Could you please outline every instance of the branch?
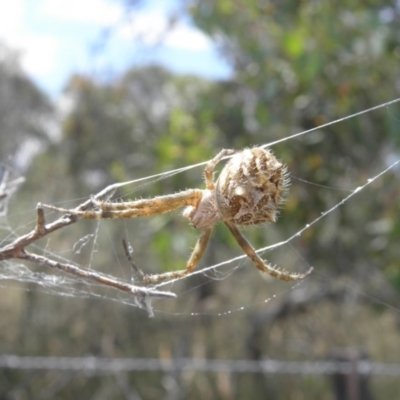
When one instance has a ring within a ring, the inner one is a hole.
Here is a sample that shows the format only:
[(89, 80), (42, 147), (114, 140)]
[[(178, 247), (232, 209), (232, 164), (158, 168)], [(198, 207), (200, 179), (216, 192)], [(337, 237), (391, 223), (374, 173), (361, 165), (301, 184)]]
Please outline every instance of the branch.
[[(15, 259), (20, 259), (29, 261), (40, 265), (44, 265), (61, 270), (74, 275), (79, 278), (96, 282), (109, 287), (129, 293), (136, 297), (137, 303), (141, 308), (145, 308), (151, 317), (153, 314), (148, 300), (153, 297), (176, 298), (175, 293), (156, 290), (149, 288), (139, 287), (93, 271), (85, 270), (71, 264), (58, 262), (43, 256), (28, 252), (25, 248), (29, 245), (46, 236), (58, 230), (77, 222), (78, 217), (71, 214), (63, 215), (52, 223), (46, 224), (43, 208), (41, 202), (37, 206), (37, 219), (35, 228), (28, 233), (19, 237), (12, 242), (0, 249), (0, 260)], [(111, 185), (77, 207), (76, 210), (82, 211), (88, 208), (92, 204), (93, 200), (97, 200), (106, 197), (112, 196), (116, 189), (115, 185)]]

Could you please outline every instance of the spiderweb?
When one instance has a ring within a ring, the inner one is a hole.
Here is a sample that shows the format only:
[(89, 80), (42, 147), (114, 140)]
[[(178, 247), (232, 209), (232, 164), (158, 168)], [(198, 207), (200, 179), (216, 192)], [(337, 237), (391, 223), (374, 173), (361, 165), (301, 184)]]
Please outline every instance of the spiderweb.
[[(203, 264), (184, 279), (179, 281), (159, 283), (151, 287), (151, 290), (175, 293), (178, 298), (174, 300), (159, 299), (151, 305), (148, 297), (143, 301), (130, 294), (122, 293), (89, 279), (85, 279), (29, 263), (22, 263), (13, 259), (1, 260), (0, 287), (9, 290), (33, 290), (52, 295), (77, 298), (92, 298), (115, 302), (146, 309), (151, 316), (155, 313), (167, 313), (177, 315), (195, 315), (211, 314), (219, 316), (239, 312), (256, 305), (264, 304), (279, 296), (300, 286), (308, 285), (315, 279), (331, 279), (319, 271), (318, 264), (313, 264), (315, 271), (309, 279), (284, 286), (273, 286), (262, 299), (250, 300), (245, 304), (239, 299), (239, 304), (231, 303), (225, 308), (214, 311), (194, 311), (190, 309), (191, 305), (186, 303), (181, 311), (171, 306), (171, 302), (178, 302), (189, 293), (205, 283), (194, 279), (198, 276), (206, 277), (207, 282), (212, 281), (220, 284), (231, 279), (239, 269), (247, 268), (248, 260), (244, 254), (210, 264)], [(140, 286), (132, 271), (127, 268), (127, 260), (119, 255), (120, 243), (113, 236), (109, 221), (99, 220), (94, 225), (80, 220), (79, 224), (86, 226), (89, 232), (84, 233), (79, 229), (75, 240), (66, 243), (64, 249), (54, 249), (50, 236), (31, 244), (31, 249), (60, 263), (67, 263), (83, 270), (96, 272), (98, 249), (108, 245), (115, 264), (111, 270), (104, 271), (105, 276), (119, 276), (119, 280)], [(337, 187), (333, 188), (315, 184), (302, 177), (292, 177), (292, 183), (308, 186), (309, 190), (332, 190), (341, 196), (330, 207), (318, 210), (318, 215), (309, 217), (305, 226), (280, 240), (256, 250), (261, 254), (268, 252), (268, 256), (278, 250), (290, 250), (291, 256), (300, 259), (305, 271), (310, 265), (308, 259), (300, 254), (294, 243), (323, 220), (332, 217), (337, 210), (350, 201), (355, 201), (358, 196), (389, 173), (398, 173), (400, 158), (392, 152), (385, 160), (386, 164), (363, 179), (356, 187), (350, 188)], [(10, 176), (8, 169), (3, 168), (0, 190), (1, 212), (0, 216), (1, 230), (0, 247), (5, 246), (31, 229), (36, 221), (32, 220), (20, 224), (14, 229), (11, 221), (17, 216), (8, 213), (8, 204), (13, 196), (18, 196), (17, 189), (23, 182), (22, 178)], [(134, 185), (135, 189), (128, 193), (140, 196), (140, 192), (144, 187), (195, 168), (201, 169), (207, 162), (200, 163), (127, 182), (117, 183), (111, 187), (115, 189)], [(301, 132), (261, 146), (272, 148), (282, 142), (293, 142), (316, 131), (324, 133), (327, 127), (386, 107), (390, 111), (390, 106), (400, 100), (396, 99), (391, 101), (306, 131)], [(110, 222), (120, 226), (127, 241), (130, 254), (135, 254), (137, 237), (131, 230), (132, 224), (125, 221), (118, 220)], [(392, 305), (363, 291), (358, 291), (372, 301), (383, 304), (388, 308)], [(273, 258), (281, 265), (285, 265), (288, 255)], [(68, 199), (57, 204), (66, 207), (73, 199)], [(26, 211), (23, 216), (34, 215), (34, 209)], [(356, 282), (349, 282), (354, 290), (358, 290)], [(154, 222), (147, 222), (155, 225), (154, 230), (158, 230), (156, 217)], [(247, 274), (256, 274), (256, 270), (248, 270)], [(54, 214), (48, 213), (46, 219), (53, 218)], [(149, 263), (155, 261), (149, 254)], [(261, 285), (266, 283), (261, 279)]]

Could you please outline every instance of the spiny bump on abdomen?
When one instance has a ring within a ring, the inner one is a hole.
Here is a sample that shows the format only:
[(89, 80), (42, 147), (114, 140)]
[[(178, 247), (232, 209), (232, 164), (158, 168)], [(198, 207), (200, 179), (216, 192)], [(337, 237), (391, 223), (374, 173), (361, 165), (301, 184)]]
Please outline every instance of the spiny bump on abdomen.
[(284, 194), (289, 181), (286, 174), (286, 168), (273, 154), (270, 150), (259, 148), (253, 148), (251, 149), (246, 149), (239, 153), (234, 155), (227, 163), (221, 172), (216, 185), (216, 197), (218, 208), (223, 220), (229, 220), (238, 225), (249, 225), (275, 221), (277, 210), (283, 199)]

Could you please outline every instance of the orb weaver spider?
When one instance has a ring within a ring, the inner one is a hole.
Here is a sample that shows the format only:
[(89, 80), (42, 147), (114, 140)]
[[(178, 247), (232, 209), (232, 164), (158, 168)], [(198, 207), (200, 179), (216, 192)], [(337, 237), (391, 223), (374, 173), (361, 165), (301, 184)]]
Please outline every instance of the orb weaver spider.
[[(204, 171), (206, 189), (189, 189), (178, 193), (151, 198), (124, 202), (111, 202), (92, 199), (92, 209), (81, 210), (60, 208), (50, 205), (42, 206), (59, 212), (66, 213), (87, 219), (101, 219), (106, 218), (117, 219), (156, 215), (166, 213), (182, 207), (186, 207), (183, 213), (184, 217), (190, 220), (194, 227), (200, 230), (201, 234), (189, 259), (184, 270), (174, 271), (157, 274), (143, 275), (143, 281), (150, 283), (155, 283), (166, 280), (180, 279), (191, 273), (196, 267), (204, 254), (213, 229), (217, 222), (221, 221), (227, 226), (239, 245), (259, 270), (283, 281), (289, 281), (303, 279), (313, 272), (312, 266), (305, 274), (293, 273), (273, 267), (262, 260), (251, 245), (240, 232), (236, 226), (255, 225), (266, 222), (275, 222), (277, 217), (277, 211), (288, 183), (285, 166), (279, 162), (270, 150), (257, 147), (240, 151), (224, 149), (208, 162)], [(224, 156), (232, 156), (222, 170), (217, 180), (214, 182), (214, 169)]]

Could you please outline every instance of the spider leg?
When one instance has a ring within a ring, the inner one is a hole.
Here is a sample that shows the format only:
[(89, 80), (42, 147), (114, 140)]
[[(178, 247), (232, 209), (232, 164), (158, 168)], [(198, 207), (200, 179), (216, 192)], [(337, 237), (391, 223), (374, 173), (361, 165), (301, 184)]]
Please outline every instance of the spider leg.
[(143, 216), (148, 216), (161, 214), (172, 211), (178, 208), (188, 206), (192, 206), (196, 207), (202, 196), (202, 190), (196, 189), (190, 189), (185, 191), (169, 195), (155, 197), (150, 199), (143, 199), (126, 202), (103, 202), (92, 198), (92, 203), (96, 209), (83, 210), (75, 209), (66, 209), (44, 204), (42, 206), (49, 209), (63, 213), (74, 215), (87, 219), (99, 219), (108, 218), (112, 219), (133, 218)]
[(266, 263), (258, 256), (255, 250), (251, 245), (240, 232), (237, 227), (233, 224), (225, 221), (225, 223), (235, 238), (238, 243), (245, 253), (253, 262), (260, 271), (267, 273), (272, 276), (284, 281), (290, 281), (304, 279), (313, 272), (313, 266), (307, 272), (303, 274), (295, 273), (291, 273), (287, 271), (277, 269)]
[(182, 278), (186, 276), (196, 268), (199, 262), (203, 256), (210, 238), (212, 230), (212, 227), (202, 232), (188, 261), (186, 265), (186, 269), (184, 270), (167, 272), (159, 274), (145, 275), (142, 280), (149, 283), (156, 283), (161, 281), (178, 279)]
[(208, 162), (205, 168), (204, 173), (205, 180), (206, 184), (206, 188), (212, 191), (215, 187), (213, 176), (214, 170), (219, 161), (226, 156), (232, 155), (238, 152), (237, 150), (227, 149), (223, 149), (212, 159)]
[(124, 202), (104, 202), (93, 199), (93, 203), (104, 211), (124, 210), (131, 209), (146, 209), (151, 208), (155, 210), (155, 214), (171, 211), (184, 206), (191, 205), (196, 206), (202, 195), (202, 191), (199, 189), (188, 189), (188, 190), (168, 195), (159, 196), (149, 199), (142, 199)]

